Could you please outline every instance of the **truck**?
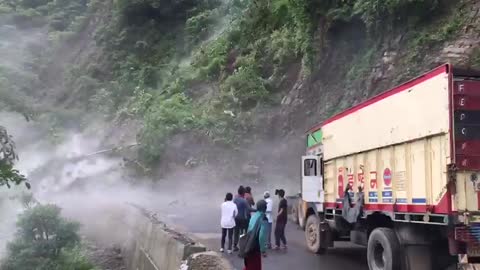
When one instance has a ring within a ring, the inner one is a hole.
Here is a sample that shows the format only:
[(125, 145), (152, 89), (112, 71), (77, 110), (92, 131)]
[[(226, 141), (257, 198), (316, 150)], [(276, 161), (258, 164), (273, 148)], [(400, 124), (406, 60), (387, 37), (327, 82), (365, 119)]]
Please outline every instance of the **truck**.
[(306, 134), (306, 154), (302, 158), (300, 201), (293, 208), (293, 217), (305, 231), (306, 247), (313, 253), (324, 254), (338, 241), (347, 241), (366, 247), (369, 270), (434, 270), (463, 268), (476, 270), (480, 263), (480, 72), (469, 69), (457, 68), (448, 63), (348, 109), (311, 128)]

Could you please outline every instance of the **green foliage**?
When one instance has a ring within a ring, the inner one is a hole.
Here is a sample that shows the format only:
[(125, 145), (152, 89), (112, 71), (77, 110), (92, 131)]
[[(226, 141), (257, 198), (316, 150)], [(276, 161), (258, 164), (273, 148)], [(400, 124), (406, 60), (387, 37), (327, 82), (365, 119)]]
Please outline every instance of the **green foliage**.
[(284, 28), (279, 30), (275, 30), (272, 34), (270, 38), (270, 42), (267, 43), (267, 51), (271, 57), (276, 67), (282, 67), (289, 63), (297, 57), (299, 50), (300, 49), (295, 47), (298, 46), (294, 40), (290, 38), (294, 35), (289, 28)]
[(167, 98), (161, 97), (157, 97), (146, 113), (144, 121), (144, 128), (141, 135), (142, 147), (141, 151), (147, 162), (152, 162), (159, 159), (166, 144), (168, 137), (176, 132), (189, 130), (191, 128), (195, 126), (195, 119), (194, 110), (190, 100), (185, 95), (180, 93), (181, 94), (175, 94)]
[(250, 66), (242, 67), (235, 71), (233, 75), (229, 76), (222, 85), (222, 90), (227, 94), (226, 96), (232, 103), (239, 104), (242, 108), (247, 109), (254, 107), (257, 103), (266, 99), (268, 95), (264, 80), (260, 77), (258, 75), (259, 72), (255, 68)]
[(149, 108), (151, 103), (153, 100), (153, 95), (143, 88), (137, 87), (135, 90), (133, 100), (129, 103), (128, 107), (128, 111), (130, 114), (140, 116), (145, 114), (147, 109)]
[(371, 72), (373, 67), (374, 59), (376, 48), (374, 44), (372, 44), (359, 53), (356, 58), (353, 59), (349, 69), (346, 76), (347, 86), (351, 88), (357, 83), (366, 79)]
[(472, 54), (469, 60), (469, 65), (473, 68), (479, 70), (480, 68), (480, 49), (478, 46), (472, 53)]
[(442, 43), (443, 42), (450, 40), (459, 35), (463, 26), (465, 25), (466, 21), (464, 14), (469, 7), (460, 0), (457, 4), (450, 7), (456, 11), (451, 14), (453, 15), (440, 19), (434, 26), (422, 28), (416, 31), (412, 31), (409, 37), (409, 48), (406, 63), (416, 63), (421, 62), (429, 50)]
[(27, 181), (26, 177), (19, 173), (19, 171), (13, 168), (13, 164), (18, 158), (18, 157), (15, 151), (15, 144), (5, 128), (0, 125), (0, 186), (6, 186), (10, 188), (12, 184), (18, 185), (24, 182), (28, 189), (30, 185)]
[(220, 75), (227, 62), (228, 54), (232, 46), (226, 35), (222, 35), (215, 39), (202, 46), (193, 56), (192, 66), (198, 69), (201, 78), (208, 79), (217, 79)]
[(59, 265), (57, 269), (60, 270), (68, 269), (75, 270), (99, 270), (93, 266), (86, 256), (84, 249), (80, 246), (76, 246), (70, 249), (64, 249), (61, 253), (59, 259)]
[(22, 23), (35, 19), (38, 25), (32, 24), (32, 26), (36, 26), (41, 25), (41, 17), (45, 18), (50, 27), (51, 30), (56, 31), (79, 30), (78, 21), (82, 19), (83, 14), (87, 11), (89, 0), (72, 1), (68, 0), (0, 0), (0, 9), (4, 9), (6, 11), (15, 12), (17, 22)]
[(363, 20), (369, 30), (373, 32), (378, 32), (386, 27), (391, 28), (399, 24), (404, 24), (407, 22), (413, 22), (421, 20), (436, 10), (439, 5), (439, 0), (433, 0), (367, 0), (363, 1), (359, 0), (347, 1), (345, 7), (350, 7), (352, 16), (358, 16)]
[(195, 45), (209, 37), (212, 33), (214, 24), (218, 23), (218, 19), (220, 15), (218, 14), (218, 10), (207, 10), (196, 15), (191, 17), (186, 21), (186, 27), (185, 27), (187, 39), (187, 46), (191, 47)]
[(15, 238), (7, 247), (8, 255), (1, 263), (1, 269), (6, 270), (30, 270), (34, 265), (37, 270), (62, 270), (66, 269), (81, 270), (93, 270), (94, 268), (88, 261), (82, 253), (78, 246), (80, 239), (78, 233), (79, 227), (78, 223), (68, 221), (60, 216), (61, 209), (54, 205), (37, 205), (31, 208), (27, 208), (24, 213), (19, 216)]

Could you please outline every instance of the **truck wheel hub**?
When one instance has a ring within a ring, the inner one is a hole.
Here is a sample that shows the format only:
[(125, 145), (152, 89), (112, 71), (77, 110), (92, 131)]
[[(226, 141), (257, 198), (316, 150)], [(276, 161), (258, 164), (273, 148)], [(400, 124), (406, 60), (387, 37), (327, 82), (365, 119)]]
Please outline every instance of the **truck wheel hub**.
[(373, 249), (374, 255), (374, 262), (377, 267), (377, 268), (382, 269), (385, 267), (385, 261), (386, 261), (384, 248), (383, 247), (380, 243), (377, 242), (374, 247), (374, 251)]
[(310, 225), (308, 229), (309, 235), (309, 240), (312, 244), (316, 242), (317, 240), (317, 238), (318, 230), (315, 228), (316, 226), (312, 224), (313, 225)]

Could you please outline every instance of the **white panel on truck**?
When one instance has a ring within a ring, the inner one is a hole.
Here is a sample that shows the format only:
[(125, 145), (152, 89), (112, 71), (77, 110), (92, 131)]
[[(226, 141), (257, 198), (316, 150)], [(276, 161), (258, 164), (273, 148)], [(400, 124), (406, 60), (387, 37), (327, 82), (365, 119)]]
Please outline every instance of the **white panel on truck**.
[(328, 121), (322, 126), (323, 136), (324, 158), (328, 160), (338, 157), (366, 151), (417, 139), (449, 132), (449, 80), (448, 75), (445, 70), (433, 76), (410, 84), (405, 84), (402, 89), (387, 93), (371, 101), (356, 107)]

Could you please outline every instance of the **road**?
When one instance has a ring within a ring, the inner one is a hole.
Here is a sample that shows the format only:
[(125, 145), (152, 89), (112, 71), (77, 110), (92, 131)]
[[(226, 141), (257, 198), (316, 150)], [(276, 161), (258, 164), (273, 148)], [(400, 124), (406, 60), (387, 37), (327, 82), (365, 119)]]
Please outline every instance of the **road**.
[[(335, 243), (336, 247), (330, 250), (326, 255), (315, 255), (308, 252), (305, 248), (303, 231), (298, 228), (295, 224), (289, 223), (287, 227), (286, 234), (289, 247), (288, 252), (272, 251), (268, 251), (268, 257), (264, 259), (263, 266), (263, 270), (290, 270), (294, 269), (299, 270), (330, 269), (355, 270), (368, 270), (366, 259), (366, 252), (364, 248), (360, 247), (355, 247), (348, 243), (343, 242)], [(172, 220), (183, 227), (194, 235), (203, 243), (213, 250), (219, 250), (220, 235), (218, 228), (218, 213), (202, 214), (191, 214), (187, 217), (171, 216)], [(243, 269), (243, 261), (234, 254), (232, 255), (225, 255), (232, 263), (237, 270)]]

